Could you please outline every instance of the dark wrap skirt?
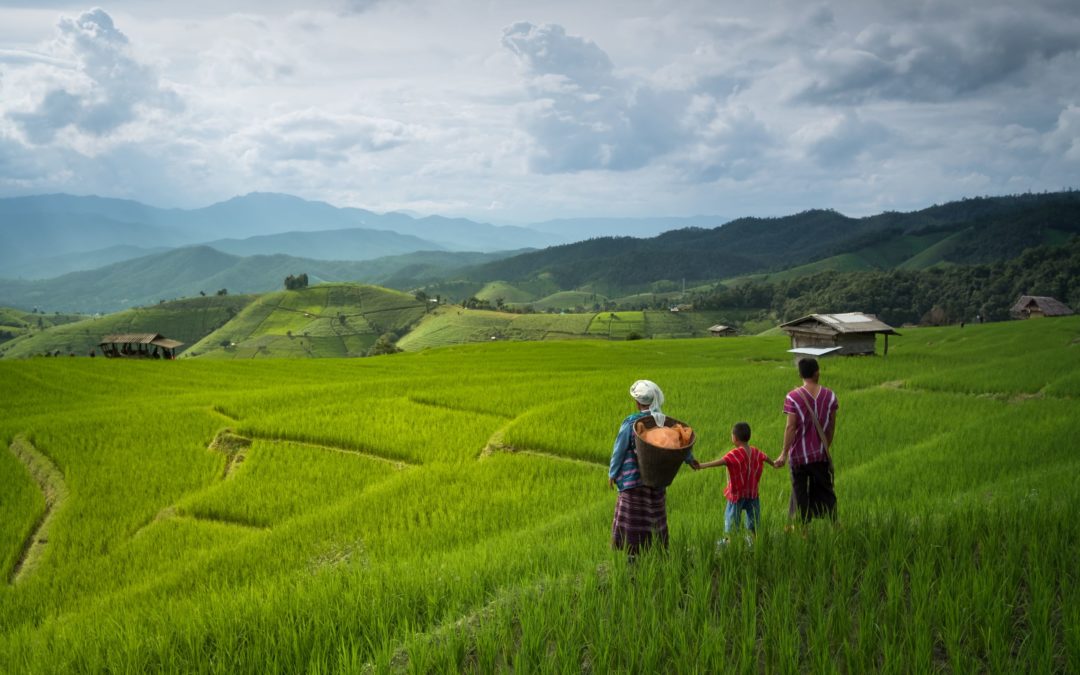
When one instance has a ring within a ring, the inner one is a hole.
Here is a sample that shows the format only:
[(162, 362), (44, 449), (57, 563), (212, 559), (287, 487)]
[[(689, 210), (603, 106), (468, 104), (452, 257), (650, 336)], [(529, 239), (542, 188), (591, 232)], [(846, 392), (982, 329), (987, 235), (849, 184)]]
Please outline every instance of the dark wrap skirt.
[(612, 548), (625, 549), (631, 556), (651, 545), (658, 545), (665, 549), (668, 544), (668, 531), (666, 513), (666, 490), (644, 486), (622, 490), (618, 494), (612, 528)]

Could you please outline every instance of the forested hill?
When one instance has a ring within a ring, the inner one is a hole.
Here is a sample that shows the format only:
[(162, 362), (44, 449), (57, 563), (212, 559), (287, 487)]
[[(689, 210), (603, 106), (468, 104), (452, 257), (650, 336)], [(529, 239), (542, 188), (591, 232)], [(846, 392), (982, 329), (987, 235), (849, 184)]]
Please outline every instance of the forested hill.
[(1043, 295), (1057, 298), (1075, 309), (1080, 308), (1080, 236), (1075, 236), (1063, 245), (1035, 247), (1010, 260), (979, 265), (955, 266), (925, 270), (898, 270), (843, 272), (832, 271), (774, 282), (745, 283), (730, 287), (719, 283), (711, 292), (696, 294), (691, 302), (699, 310), (763, 310), (778, 321), (791, 320), (815, 312), (842, 312), (856, 309), (874, 313), (890, 324), (920, 323), (941, 325), (975, 320), (978, 315), (987, 320), (1003, 320), (1009, 318), (1009, 310), (1020, 295)]
[(597, 289), (624, 289), (662, 279), (710, 280), (785, 269), (848, 254), (868, 253), (866, 267), (889, 268), (897, 267), (924, 268), (940, 263), (974, 264), (1014, 258), (1026, 248), (1046, 243), (1061, 243), (1080, 231), (1080, 191), (1047, 194), (968, 199), (908, 213), (888, 212), (864, 218), (851, 218), (832, 210), (815, 210), (778, 218), (742, 218), (713, 229), (686, 228), (646, 239), (605, 237), (531, 252), (468, 269), (464, 278), (479, 282), (499, 280), (514, 282), (545, 276), (567, 290), (589, 285)]

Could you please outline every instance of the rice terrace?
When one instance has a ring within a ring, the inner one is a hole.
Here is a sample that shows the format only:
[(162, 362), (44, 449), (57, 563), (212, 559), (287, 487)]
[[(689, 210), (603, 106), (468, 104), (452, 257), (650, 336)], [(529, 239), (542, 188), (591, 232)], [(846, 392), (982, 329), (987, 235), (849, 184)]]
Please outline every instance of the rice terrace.
[(737, 417), (753, 424), (755, 444), (775, 455), (784, 428), (777, 401), (795, 377), (784, 338), (504, 343), (454, 347), (372, 359), (147, 362), (82, 358), (0, 362), (3, 443), (0, 549), (6, 582), (0, 591), (0, 670), (7, 672), (493, 672), (746, 672), (940, 672), (1075, 672), (1080, 666), (1080, 602), (1075, 439), (1080, 433), (1080, 318), (906, 330), (888, 356), (826, 360), (827, 380), (845, 402), (835, 453), (841, 525), (814, 522), (804, 538), (786, 532), (787, 472), (766, 473), (761, 486), (763, 523), (753, 547), (714, 547), (722, 531), (723, 473), (684, 471), (668, 490), (672, 546), (631, 563), (607, 546), (613, 497), (604, 484), (614, 421), (625, 416), (627, 382), (646, 375), (667, 389), (666, 411), (695, 424), (700, 459), (726, 452), (728, 429)]
[(189, 2), (0, 0), (0, 675), (744, 674), (1080, 675), (1080, 3), (1075, 0), (747, 0), (193, 0)]

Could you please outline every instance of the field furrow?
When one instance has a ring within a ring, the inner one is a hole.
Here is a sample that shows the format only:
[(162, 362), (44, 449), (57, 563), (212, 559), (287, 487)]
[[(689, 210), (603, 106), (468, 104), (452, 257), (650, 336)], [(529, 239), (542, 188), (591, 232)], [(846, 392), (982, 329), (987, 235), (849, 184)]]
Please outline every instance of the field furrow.
[(21, 552), (8, 576), (8, 583), (16, 584), (32, 573), (36, 567), (49, 542), (49, 535), (55, 513), (68, 497), (68, 490), (61, 472), (49, 458), (38, 450), (24, 437), (18, 435), (11, 444), (9, 449), (24, 465), (29, 473), (37, 483), (44, 498), (45, 508), (24, 544)]

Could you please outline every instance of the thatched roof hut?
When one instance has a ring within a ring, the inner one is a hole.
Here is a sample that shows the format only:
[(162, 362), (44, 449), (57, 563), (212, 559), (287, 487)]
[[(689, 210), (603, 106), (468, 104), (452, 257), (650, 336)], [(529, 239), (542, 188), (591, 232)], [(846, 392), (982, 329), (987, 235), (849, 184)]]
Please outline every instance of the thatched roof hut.
[(876, 353), (876, 334), (885, 334), (884, 354), (888, 354), (888, 335), (899, 335), (893, 328), (871, 315), (854, 312), (837, 314), (813, 314), (781, 325), (780, 328), (790, 335), (793, 349), (812, 348), (839, 348), (830, 352), (839, 355), (870, 354)]
[(167, 338), (159, 334), (141, 333), (117, 334), (103, 336), (100, 342), (99, 346), (106, 357), (158, 358), (173, 359), (176, 355), (176, 349), (185, 343)]
[(1016, 318), (1022, 319), (1073, 315), (1074, 311), (1062, 302), (1054, 298), (1046, 296), (1036, 296), (1022, 295), (1010, 310), (1010, 314)]

